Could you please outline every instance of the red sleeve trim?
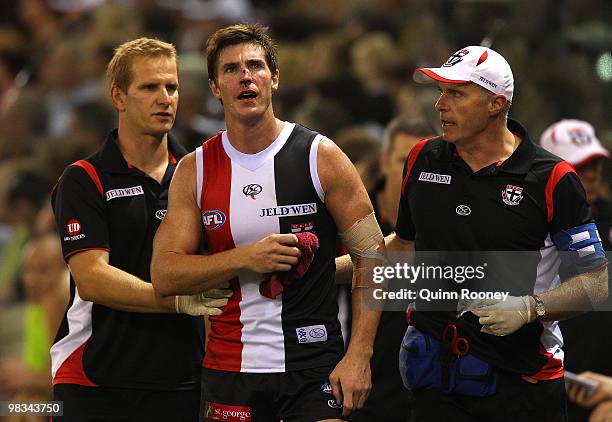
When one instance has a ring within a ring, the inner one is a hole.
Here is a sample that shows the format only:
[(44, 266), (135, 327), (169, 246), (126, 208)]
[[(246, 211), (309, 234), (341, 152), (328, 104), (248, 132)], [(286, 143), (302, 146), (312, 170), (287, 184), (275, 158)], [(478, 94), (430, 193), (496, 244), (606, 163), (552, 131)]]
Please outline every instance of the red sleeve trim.
[(104, 197), (104, 191), (98, 174), (95, 168), (92, 164), (85, 160), (80, 160), (70, 165), (73, 166), (77, 166), (83, 168), (89, 176), (94, 183), (101, 196)]
[(91, 247), (93, 248), (85, 248), (79, 249), (72, 251), (65, 255), (64, 254), (64, 258), (66, 261), (67, 262), (69, 257), (70, 257), (75, 254), (91, 250), (100, 250), (110, 252), (110, 249), (101, 247), (99, 248)]
[(556, 164), (549, 176), (548, 182), (547, 182), (545, 190), (545, 196), (547, 208), (547, 219), (548, 223), (552, 223), (554, 209), (553, 206), (553, 193), (559, 181), (568, 173), (575, 173), (574, 168), (568, 163), (563, 161)]
[(434, 138), (427, 138), (429, 139), (424, 139), (418, 142), (411, 150), (407, 158), (408, 162), (407, 163), (407, 168), (406, 175), (403, 181), (401, 191), (403, 195), (404, 193), (405, 187), (409, 178), (413, 165), (421, 151), (427, 142)]

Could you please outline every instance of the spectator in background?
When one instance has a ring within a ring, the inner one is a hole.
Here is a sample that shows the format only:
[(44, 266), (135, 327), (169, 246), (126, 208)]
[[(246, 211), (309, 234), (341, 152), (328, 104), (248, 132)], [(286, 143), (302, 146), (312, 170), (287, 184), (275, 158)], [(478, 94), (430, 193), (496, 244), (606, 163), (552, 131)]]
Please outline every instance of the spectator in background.
[[(612, 250), (612, 202), (604, 196), (605, 186), (603, 175), (603, 165), (610, 155), (609, 151), (602, 147), (591, 124), (585, 121), (572, 119), (564, 119), (548, 127), (540, 137), (540, 145), (573, 165), (581, 181), (601, 238), (603, 248), (608, 251)], [(564, 339), (564, 364), (566, 369), (576, 373), (591, 371), (610, 376), (612, 372), (612, 362), (609, 357), (612, 349), (612, 336), (602, 335), (612, 324), (612, 301), (610, 297), (592, 312), (561, 322), (560, 325)], [(585, 420), (590, 410), (569, 403), (568, 408), (569, 422), (575, 422)]]
[(30, 31), (30, 36), (35, 48), (41, 49), (48, 45), (48, 43), (61, 35), (62, 24), (61, 13), (54, 12), (46, 0), (20, 0), (18, 13), (22, 23), (25, 24)]
[(204, 141), (226, 126), (223, 117), (223, 109), (221, 104), (211, 93), (207, 85), (207, 70), (199, 54), (182, 55), (179, 76), (181, 83), (181, 104), (180, 111), (181, 119), (175, 125), (173, 132), (178, 134), (179, 140), (188, 151), (192, 151)]
[(0, 362), (0, 393), (7, 394), (14, 399), (50, 399), (51, 387), (51, 366), (49, 349), (69, 299), (69, 274), (63, 260), (59, 240), (56, 234), (48, 233), (31, 240), (26, 244), (23, 254), (23, 279), (27, 300), (24, 325), (24, 347), (21, 359), (7, 359)]
[(417, 142), (425, 138), (436, 136), (436, 131), (431, 124), (422, 118), (403, 115), (395, 118), (388, 124), (384, 132), (382, 150), (379, 157), (380, 178), (378, 186), (371, 193), (371, 197), (384, 234), (388, 234), (393, 230), (397, 217), (400, 194), (401, 194), (402, 172), (408, 154)]
[(37, 141), (47, 133), (47, 114), (45, 106), (41, 99), (45, 94), (35, 87), (20, 90), (14, 102), (8, 104), (6, 109), (0, 115), (0, 162), (12, 159), (16, 159), (30, 155), (35, 148)]
[(99, 100), (95, 100), (82, 103), (74, 107), (71, 111), (69, 130), (70, 137), (80, 144), (80, 147), (86, 150), (87, 154), (91, 154), (101, 146), (104, 134), (108, 133), (114, 128), (117, 117), (116, 111), (108, 104)]
[(586, 121), (571, 119), (564, 119), (548, 127), (541, 136), (540, 143), (544, 148), (560, 157), (571, 164), (575, 168), (583, 186), (602, 240), (602, 244), (606, 250), (611, 250), (612, 236), (612, 201), (606, 197), (608, 185), (606, 186), (603, 175), (604, 162), (610, 157), (610, 152), (602, 146), (592, 125)]
[(93, 52), (85, 47), (84, 40), (76, 35), (69, 38), (63, 38), (51, 47), (40, 69), (40, 80), (45, 91), (45, 99), (48, 117), (48, 126), (50, 134), (57, 137), (67, 135), (69, 127), (71, 111), (80, 104), (95, 100), (100, 97), (100, 87), (98, 81), (90, 79), (86, 67), (80, 64), (90, 60)]
[(292, 120), (303, 122), (303, 125), (311, 129), (328, 135), (335, 138), (338, 132), (350, 124), (352, 120), (350, 115), (340, 102), (335, 99), (326, 98), (317, 93), (310, 92), (300, 104), (295, 107), (292, 114)]
[(28, 39), (15, 28), (10, 26), (4, 27), (0, 27), (0, 113), (6, 109), (16, 98), (17, 90), (16, 77), (27, 62), (29, 56)]
[(362, 106), (358, 116), (359, 121), (368, 121), (377, 123), (382, 126), (392, 118), (394, 111), (393, 96), (391, 80), (391, 71), (396, 60), (397, 54), (393, 40), (390, 35), (384, 32), (373, 32), (365, 35), (354, 42), (350, 49), (351, 68), (354, 75), (359, 81), (365, 95), (357, 104)]
[(373, 188), (378, 178), (378, 158), (380, 150), (380, 143), (375, 136), (364, 127), (355, 125), (346, 127), (340, 130), (335, 137), (335, 142), (355, 166), (368, 192)]
[(16, 168), (4, 183), (4, 193), (0, 207), (0, 220), (10, 228), (11, 232), (9, 242), (3, 247), (0, 263), (0, 301), (17, 299), (21, 296), (19, 283), (22, 267), (22, 251), (25, 244), (31, 236), (31, 231), (37, 214), (48, 195), (51, 184), (42, 176), (32, 169)]
[[(403, 335), (407, 326), (404, 312), (387, 311), (382, 313), (374, 345), (374, 354), (372, 360), (372, 391), (364, 407), (351, 416), (354, 422), (384, 421), (389, 422), (405, 422), (410, 414), (410, 396), (403, 386), (399, 371), (397, 358)], [(375, 187), (369, 193), (383, 235), (387, 236), (394, 230), (401, 191), (402, 171), (409, 152), (418, 141), (424, 138), (435, 136), (436, 130), (425, 120), (406, 116), (398, 116), (389, 123), (384, 131), (382, 150), (379, 155), (380, 178)], [(393, 408), (393, 414), (388, 410)]]

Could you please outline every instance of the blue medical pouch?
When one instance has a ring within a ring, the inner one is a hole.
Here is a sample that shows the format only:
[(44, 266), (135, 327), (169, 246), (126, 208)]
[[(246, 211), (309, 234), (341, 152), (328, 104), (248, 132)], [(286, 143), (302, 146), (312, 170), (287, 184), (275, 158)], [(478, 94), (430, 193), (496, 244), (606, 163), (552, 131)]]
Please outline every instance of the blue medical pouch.
[(422, 333), (413, 326), (409, 326), (402, 341), (399, 357), (399, 363), (400, 373), (405, 387), (410, 390), (432, 389), (447, 393), (454, 393), (477, 397), (485, 397), (495, 394), (497, 377), (493, 367), (488, 363), (469, 353), (462, 356), (452, 353), (450, 343), (441, 342), (433, 337)]

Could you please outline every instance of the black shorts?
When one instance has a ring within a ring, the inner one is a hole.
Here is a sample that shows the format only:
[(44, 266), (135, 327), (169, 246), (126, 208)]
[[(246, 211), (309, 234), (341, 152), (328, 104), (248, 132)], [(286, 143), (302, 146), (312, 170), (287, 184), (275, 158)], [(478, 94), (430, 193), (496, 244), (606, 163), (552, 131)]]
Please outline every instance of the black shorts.
[(158, 422), (177, 421), (194, 422), (198, 421), (200, 390), (186, 391), (167, 391), (113, 388), (103, 387), (91, 387), (72, 384), (58, 384), (53, 387), (53, 400), (63, 402), (63, 417), (52, 417), (52, 422), (132, 422), (137, 421)]
[(563, 378), (553, 380), (543, 381), (533, 384), (522, 379), (520, 375), (503, 371), (497, 371), (497, 390), (494, 395), (487, 397), (471, 397), (459, 394), (449, 394), (431, 390), (414, 390), (413, 408), (414, 422), (436, 422), (443, 421), (466, 422), (488, 421), (505, 422), (567, 422), (565, 385)]
[(254, 373), (232, 372), (207, 369), (203, 369), (202, 382), (201, 421), (221, 420), (231, 422), (270, 422), (282, 420), (284, 422), (310, 422), (328, 419), (342, 419), (342, 407), (334, 400), (329, 382), (329, 375), (335, 367), (329, 366), (282, 373)]

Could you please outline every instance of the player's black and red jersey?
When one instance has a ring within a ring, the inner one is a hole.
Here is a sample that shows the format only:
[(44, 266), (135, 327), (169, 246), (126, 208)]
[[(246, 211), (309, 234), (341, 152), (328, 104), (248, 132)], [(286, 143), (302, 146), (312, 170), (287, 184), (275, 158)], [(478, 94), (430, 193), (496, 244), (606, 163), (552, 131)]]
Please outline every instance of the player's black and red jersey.
[[(486, 273), (487, 287), (509, 292), (514, 296), (531, 294), (552, 289), (560, 283), (559, 271), (565, 268), (559, 257), (557, 234), (591, 223), (591, 215), (582, 186), (573, 168), (566, 162), (533, 144), (524, 128), (515, 121), (508, 120), (508, 128), (523, 140), (511, 156), (502, 163), (494, 163), (476, 172), (472, 171), (458, 153), (455, 146), (439, 137), (419, 142), (410, 153), (406, 165), (396, 232), (401, 238), (415, 241), (417, 264), (424, 251), (444, 251), (447, 260), (474, 259), (474, 251), (511, 251), (484, 254), (489, 260)], [(562, 337), (556, 322), (531, 322), (510, 336), (498, 337), (480, 333), (478, 319), (469, 312), (457, 320), (455, 312), (421, 312), (431, 308), (431, 304), (419, 299), (410, 320), (417, 328), (439, 338), (444, 326), (453, 320), (471, 340), (471, 351), (500, 368), (534, 376), (538, 379), (553, 379), (563, 375)], [(592, 270), (606, 263), (601, 253), (593, 253), (594, 259), (581, 266), (582, 271)], [(457, 288), (456, 282), (452, 281), (431, 285), (444, 289)], [(585, 228), (577, 237), (590, 236)]]
[[(81, 299), (75, 284), (71, 278), (71, 299), (51, 350), (53, 384), (72, 384), (126, 388), (175, 390), (197, 390), (200, 386), (200, 367), (203, 355), (203, 318), (174, 314), (124, 312)], [(52, 201), (65, 259), (81, 252), (93, 249), (108, 250), (109, 264), (149, 282), (153, 238), (166, 212), (169, 185), (178, 160), (186, 151), (169, 137), (168, 145), (170, 162), (161, 184), (125, 161), (116, 143), (117, 130), (110, 134), (102, 148), (96, 153), (67, 167), (52, 194)]]
[(211, 327), (204, 364), (205, 368), (228, 371), (271, 373), (308, 369), (337, 363), (342, 358), (343, 342), (339, 324), (336, 286), (334, 282), (335, 267), (334, 252), (337, 235), (336, 225), (325, 204), (325, 195), (318, 176), (317, 163), (318, 146), (323, 136), (294, 123), (285, 122), (283, 130), (269, 147), (256, 154), (244, 154), (232, 147), (225, 131), (210, 139), (195, 151), (196, 159), (197, 195), (202, 215), (204, 236), (211, 254), (250, 244), (272, 233), (297, 233), (306, 231), (316, 234), (319, 240), (319, 247), (307, 272), (296, 282), (286, 287), (275, 300), (262, 296), (259, 290), (260, 274), (250, 271), (242, 271), (230, 284), (234, 292), (222, 314), (211, 318)]

